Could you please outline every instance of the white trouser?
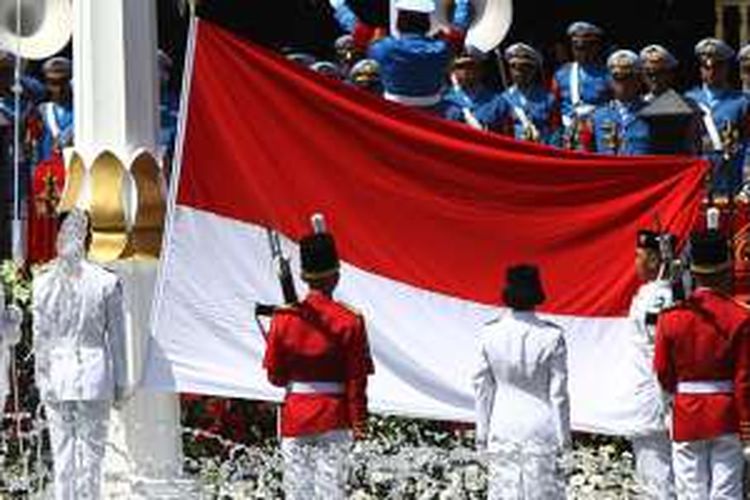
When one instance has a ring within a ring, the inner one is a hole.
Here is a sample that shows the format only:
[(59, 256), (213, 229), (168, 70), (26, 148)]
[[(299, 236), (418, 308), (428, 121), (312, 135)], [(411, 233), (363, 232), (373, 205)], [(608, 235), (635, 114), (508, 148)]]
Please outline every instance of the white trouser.
[(336, 430), (314, 435), (282, 438), (281, 443), (281, 450), (284, 463), (283, 483), (287, 500), (309, 500), (313, 499), (342, 500), (346, 497), (345, 493), (346, 479), (346, 459), (350, 450), (352, 441), (351, 432), (347, 430)]
[(673, 460), (677, 494), (679, 500), (743, 500), (743, 473), (744, 461), (741, 442), (736, 434), (728, 434), (709, 440), (673, 442)]
[(110, 401), (66, 401), (62, 402), (48, 402), (45, 407), (48, 423), (53, 460), (54, 478), (54, 500), (96, 500), (101, 498), (101, 466), (104, 456), (110, 406)]
[(565, 500), (565, 482), (558, 464), (558, 452), (550, 451), (545, 453), (531, 452), (519, 448), (510, 452), (500, 451), (489, 452), (488, 457), (489, 480), (488, 489), (488, 500)]
[(671, 442), (666, 431), (630, 438), (635, 459), (636, 477), (643, 492), (642, 498), (660, 500), (670, 500), (675, 498)]

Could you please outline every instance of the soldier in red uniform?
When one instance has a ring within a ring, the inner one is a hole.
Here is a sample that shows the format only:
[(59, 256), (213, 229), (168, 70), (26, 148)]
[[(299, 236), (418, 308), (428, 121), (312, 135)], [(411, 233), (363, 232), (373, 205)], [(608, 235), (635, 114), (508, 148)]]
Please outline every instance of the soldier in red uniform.
[(357, 439), (364, 436), (367, 410), (366, 388), (368, 376), (374, 372), (363, 317), (345, 305), (332, 299), (332, 294), (339, 280), (339, 262), (333, 237), (323, 229), (303, 238), (300, 243), (303, 280), (309, 285), (309, 293), (300, 304), (279, 308), (272, 320), (264, 362), (269, 381), (276, 386), (287, 388), (280, 420), (281, 448), (284, 461), (284, 487), (287, 499), (345, 499), (345, 460), (353, 437)]
[(706, 499), (742, 499), (743, 450), (741, 440), (747, 442), (750, 438), (750, 312), (745, 305), (735, 301), (728, 293), (730, 281), (730, 263), (727, 240), (715, 230), (693, 235), (691, 243), (691, 271), (698, 286), (688, 299), (660, 315), (657, 325), (654, 361), (654, 369), (663, 388), (674, 396), (672, 430), (673, 462), (678, 498), (695, 500)]

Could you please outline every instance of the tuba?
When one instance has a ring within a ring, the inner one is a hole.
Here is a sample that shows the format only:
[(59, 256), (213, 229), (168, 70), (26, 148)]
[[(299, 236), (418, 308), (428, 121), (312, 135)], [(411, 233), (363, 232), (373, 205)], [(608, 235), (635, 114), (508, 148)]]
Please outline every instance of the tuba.
[(0, 50), (10, 52), (25, 59), (42, 59), (52, 56), (64, 48), (68, 43), (71, 37), (73, 28), (73, 15), (71, 0), (1, 0), (0, 5)]
[[(513, 17), (512, 0), (471, 0), (474, 13), (474, 18), (466, 34), (465, 41), (466, 50), (487, 53), (492, 51), (499, 46), (509, 31)], [(433, 23), (439, 26), (446, 26), (450, 24), (450, 13), (453, 8), (454, 0), (436, 0), (437, 2)]]

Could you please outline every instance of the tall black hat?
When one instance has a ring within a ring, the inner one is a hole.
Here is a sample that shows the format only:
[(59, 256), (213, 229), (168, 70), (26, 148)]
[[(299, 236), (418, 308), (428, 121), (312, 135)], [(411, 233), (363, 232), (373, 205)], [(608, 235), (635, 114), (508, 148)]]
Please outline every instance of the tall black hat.
[(727, 270), (731, 266), (729, 251), (728, 241), (718, 230), (708, 230), (707, 231), (694, 233), (691, 236), (691, 272), (699, 274), (714, 274)]
[(512, 308), (527, 308), (536, 306), (542, 304), (546, 298), (542, 286), (538, 267), (530, 264), (522, 264), (509, 267), (506, 272), (506, 283), (503, 293), (503, 299), (506, 305)]
[(333, 236), (325, 230), (325, 224), (321, 216), (315, 215), (313, 219), (314, 232), (304, 237), (300, 240), (300, 244), (302, 275), (303, 279), (310, 281), (321, 279), (334, 275), (339, 271), (340, 265), (335, 243)]

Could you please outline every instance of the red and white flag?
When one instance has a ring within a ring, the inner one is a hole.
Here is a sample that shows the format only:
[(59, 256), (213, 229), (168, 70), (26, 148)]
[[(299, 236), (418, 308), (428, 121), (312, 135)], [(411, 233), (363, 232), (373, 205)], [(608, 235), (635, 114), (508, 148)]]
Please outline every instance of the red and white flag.
[(336, 239), (343, 266), (337, 297), (364, 312), (376, 366), (369, 393), (372, 411), (442, 419), (472, 420), (474, 407), (470, 381), (475, 342), (484, 322), (498, 315), (504, 268), (527, 261), (540, 265), (548, 299), (541, 311), (567, 329), (573, 426), (581, 430), (621, 433), (637, 425), (628, 337), (632, 327), (625, 315), (637, 283), (633, 268), (636, 229), (653, 226), (654, 218), (683, 240), (697, 215), (706, 163), (687, 157), (615, 158), (573, 153), (519, 142), (483, 133), (384, 101), (294, 65), (203, 20), (193, 33), (187, 104), (183, 122), (181, 154), (170, 211), (154, 313), (154, 329), (145, 382), (151, 389), (277, 400), (282, 394), (267, 383), (261, 364), (265, 344), (253, 318), (254, 302), (279, 302), (281, 298), (264, 228), (278, 230), (297, 270), (297, 240), (310, 230), (309, 215), (322, 211)]

